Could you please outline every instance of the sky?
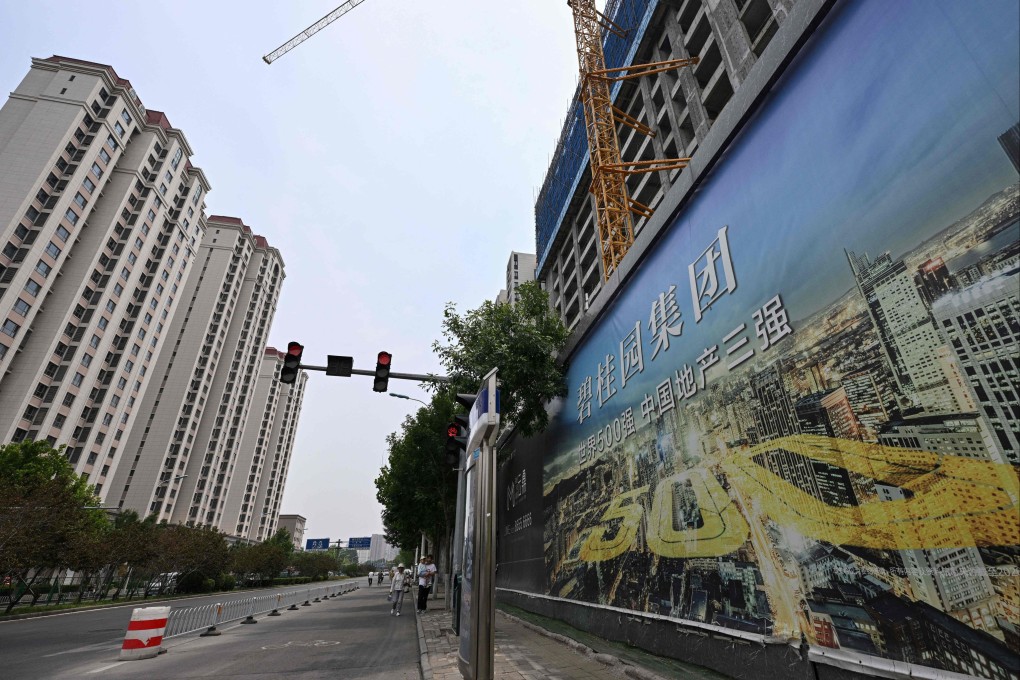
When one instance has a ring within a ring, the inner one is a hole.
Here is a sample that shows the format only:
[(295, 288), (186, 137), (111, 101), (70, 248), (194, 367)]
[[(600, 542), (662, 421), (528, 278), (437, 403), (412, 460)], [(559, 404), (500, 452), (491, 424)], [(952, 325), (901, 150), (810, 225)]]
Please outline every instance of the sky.
[[(354, 356), (355, 368), (372, 369), (379, 350), (392, 352), (394, 372), (441, 373), (431, 343), (440, 338), (443, 305), (454, 301), (461, 313), (495, 297), (503, 285), (510, 251), (534, 252), (534, 202), (578, 78), (570, 9), (563, 1), (521, 0), (496, 5), (458, 0), (369, 0), (269, 66), (260, 58), (335, 8), (341, 0), (213, 2), (67, 2), (0, 2), (0, 87), (10, 93), (28, 72), (32, 58), (59, 55), (108, 64), (131, 83), (146, 108), (163, 111), (193, 147), (192, 163), (204, 171), (212, 186), (207, 198), (208, 213), (238, 217), (282, 252), (286, 275), (269, 343), (281, 349), (291, 340), (305, 344), (304, 363), (324, 365), (328, 354)], [(307, 517), (306, 537), (341, 539), (384, 531), (373, 484), (386, 455), (385, 439), (420, 404), (372, 392), (371, 377), (335, 378), (312, 372), (305, 398), (281, 511)], [(429, 396), (414, 381), (390, 380), (390, 390), (427, 401)]]

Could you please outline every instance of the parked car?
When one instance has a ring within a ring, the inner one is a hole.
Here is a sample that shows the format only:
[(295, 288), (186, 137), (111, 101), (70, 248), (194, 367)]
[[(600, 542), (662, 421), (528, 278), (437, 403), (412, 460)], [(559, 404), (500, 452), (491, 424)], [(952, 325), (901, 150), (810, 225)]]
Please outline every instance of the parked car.
[(146, 595), (161, 594), (172, 594), (176, 589), (179, 572), (168, 572), (159, 574), (155, 579), (151, 581), (146, 590)]

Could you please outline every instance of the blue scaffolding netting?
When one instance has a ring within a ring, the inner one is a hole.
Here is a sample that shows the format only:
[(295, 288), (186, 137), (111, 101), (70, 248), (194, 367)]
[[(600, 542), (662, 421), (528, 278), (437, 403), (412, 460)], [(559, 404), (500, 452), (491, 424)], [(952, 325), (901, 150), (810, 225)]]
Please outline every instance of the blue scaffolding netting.
[[(579, 86), (570, 104), (562, 132), (556, 146), (550, 166), (537, 198), (535, 209), (536, 254), (538, 258), (538, 271), (544, 266), (550, 245), (554, 240), (565, 214), (569, 201), (588, 162), (588, 142)], [(603, 30), (603, 46), (607, 68), (621, 67), (631, 62), (635, 50), (658, 0), (608, 0), (604, 14), (626, 31), (623, 37)], [(618, 82), (612, 92), (614, 98), (620, 88)]]

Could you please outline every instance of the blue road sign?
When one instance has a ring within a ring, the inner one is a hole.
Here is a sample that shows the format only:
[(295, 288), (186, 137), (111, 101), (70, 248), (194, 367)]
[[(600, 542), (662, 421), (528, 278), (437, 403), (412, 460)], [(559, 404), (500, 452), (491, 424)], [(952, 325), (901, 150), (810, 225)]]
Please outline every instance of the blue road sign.
[(348, 548), (357, 550), (370, 549), (371, 545), (371, 537), (351, 537), (348, 542)]
[(305, 550), (308, 551), (323, 550), (323, 551), (328, 549), (330, 540), (329, 538), (319, 538), (317, 539), (307, 539)]

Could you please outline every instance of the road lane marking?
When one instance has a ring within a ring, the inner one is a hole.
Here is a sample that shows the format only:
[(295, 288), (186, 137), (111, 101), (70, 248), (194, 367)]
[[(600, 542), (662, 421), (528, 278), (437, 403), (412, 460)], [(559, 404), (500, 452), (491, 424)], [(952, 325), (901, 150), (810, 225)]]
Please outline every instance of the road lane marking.
[(87, 671), (87, 674), (94, 674), (102, 672), (114, 668), (127, 662), (117, 662), (112, 664), (111, 664), (95, 669), (91, 671)]

